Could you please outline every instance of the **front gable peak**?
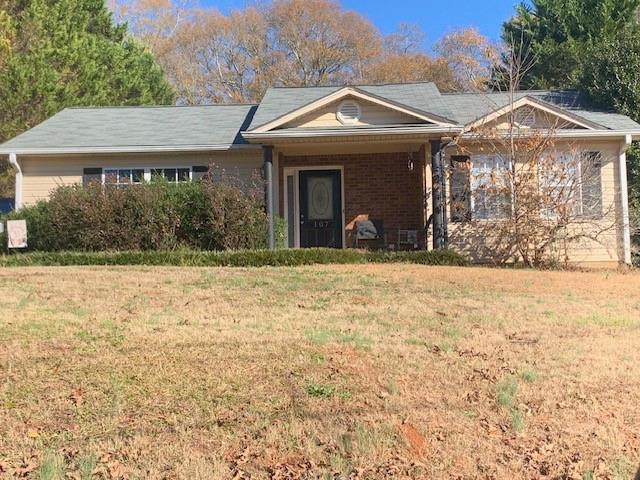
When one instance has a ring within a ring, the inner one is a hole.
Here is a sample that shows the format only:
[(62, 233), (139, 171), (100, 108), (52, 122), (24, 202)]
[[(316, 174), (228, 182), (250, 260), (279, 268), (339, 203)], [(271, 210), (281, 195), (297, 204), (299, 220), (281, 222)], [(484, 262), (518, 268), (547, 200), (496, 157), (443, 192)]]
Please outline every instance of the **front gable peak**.
[(533, 96), (528, 95), (518, 99), (483, 116), (466, 125), (465, 130), (470, 131), (477, 130), (485, 127), (508, 128), (512, 125), (520, 129), (545, 129), (549, 130), (572, 129), (601, 130), (602, 126), (562, 108), (539, 99)]
[(374, 115), (383, 124), (397, 123), (408, 124), (434, 124), (444, 126), (455, 126), (455, 122), (442, 117), (362, 90), (356, 87), (348, 86), (339, 89), (303, 106), (297, 108), (279, 117), (252, 129), (251, 133), (265, 133), (276, 129), (301, 128), (312, 126), (330, 126), (343, 127), (377, 124), (373, 119)]

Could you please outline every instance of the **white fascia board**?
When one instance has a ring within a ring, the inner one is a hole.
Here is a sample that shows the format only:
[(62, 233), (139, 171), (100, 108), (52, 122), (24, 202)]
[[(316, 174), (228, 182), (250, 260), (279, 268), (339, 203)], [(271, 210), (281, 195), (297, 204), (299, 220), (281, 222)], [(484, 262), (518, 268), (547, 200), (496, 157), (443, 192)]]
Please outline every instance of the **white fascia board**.
[(222, 151), (250, 149), (256, 149), (256, 145), (230, 145), (195, 145), (173, 146), (132, 146), (110, 147), (63, 147), (41, 148), (18, 148), (0, 149), (0, 155), (8, 155), (13, 153), (19, 155), (46, 155), (69, 154), (98, 154), (121, 153), (148, 153), (165, 152), (169, 153), (176, 152)]
[(429, 134), (457, 134), (462, 132), (462, 127), (426, 127), (388, 128), (348, 129), (315, 129), (312, 131), (289, 131), (285, 129), (261, 133), (257, 132), (244, 132), (243, 137), (249, 141), (254, 141), (258, 142), (286, 138), (317, 138), (355, 136), (388, 135), (388, 136), (401, 135), (409, 135), (414, 134), (418, 135)]
[(566, 121), (590, 130), (602, 129), (602, 126), (565, 111), (563, 109), (548, 105), (529, 96), (525, 96), (508, 105), (502, 107), (472, 122), (466, 126), (466, 130), (470, 130), (487, 124), (495, 120), (508, 113), (524, 106), (528, 106), (556, 116)]
[(353, 87), (345, 87), (277, 118), (269, 122), (254, 128), (249, 132), (254, 133), (263, 133), (267, 132), (292, 121), (324, 106), (342, 99), (349, 96), (380, 105), (389, 109), (403, 113), (416, 118), (443, 126), (455, 126), (455, 124), (441, 117), (408, 108), (398, 104), (368, 93)]
[[(526, 138), (529, 136), (528, 132), (537, 135), (543, 135), (547, 134), (552, 138), (623, 138), (630, 135), (633, 140), (640, 140), (640, 131), (595, 130), (577, 130), (555, 131), (533, 130), (521, 131), (518, 133), (510, 134), (506, 131), (503, 133), (497, 131), (497, 135), (501, 138), (507, 138), (511, 136), (518, 138)], [(472, 133), (466, 132), (461, 135), (464, 140), (473, 140), (484, 141), (491, 140), (491, 137), (487, 137), (477, 133)]]

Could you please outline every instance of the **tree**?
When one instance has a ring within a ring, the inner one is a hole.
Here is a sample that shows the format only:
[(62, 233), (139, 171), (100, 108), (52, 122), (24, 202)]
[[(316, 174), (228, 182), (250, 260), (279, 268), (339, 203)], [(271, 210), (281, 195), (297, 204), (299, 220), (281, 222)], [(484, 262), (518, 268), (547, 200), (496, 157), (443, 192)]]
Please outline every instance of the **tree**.
[[(343, 9), (334, 0), (277, 0), (233, 11), (227, 15), (208, 9), (196, 9), (168, 0), (135, 0), (119, 6), (116, 11), (132, 26), (132, 30), (153, 53), (177, 91), (179, 103), (190, 104), (221, 102), (258, 102), (269, 86), (301, 86), (338, 85), (350, 83), (383, 83), (417, 81), (433, 81), (445, 92), (469, 87), (469, 71), (473, 69), (474, 80), (484, 76), (485, 55), (489, 43), (475, 31), (464, 31), (454, 34), (443, 47), (443, 54), (429, 54), (422, 47), (424, 33), (414, 24), (400, 24), (395, 32), (385, 37), (372, 25), (358, 14)], [(458, 74), (451, 70), (463, 65), (467, 70)]]
[(512, 52), (521, 46), (530, 51), (536, 60), (536, 65), (524, 76), (522, 84), (522, 88), (572, 88), (577, 86), (580, 77), (588, 64), (586, 53), (589, 48), (611, 40), (618, 32), (636, 21), (636, 12), (640, 4), (640, 0), (531, 0), (531, 5), (523, 3), (517, 7), (515, 16), (503, 24), (502, 38)]
[[(485, 256), (497, 263), (518, 260), (529, 266), (539, 267), (551, 263), (569, 261), (569, 247), (582, 242), (601, 242), (604, 235), (616, 229), (615, 202), (605, 204), (601, 189), (601, 171), (602, 159), (598, 152), (582, 152), (569, 142), (559, 139), (555, 132), (562, 126), (561, 119), (526, 106), (515, 109), (516, 93), (519, 88), (519, 80), (531, 65), (526, 54), (511, 52), (507, 64), (500, 69), (510, 76), (504, 80), (509, 87), (509, 101), (507, 112), (500, 117), (477, 127), (463, 137), (459, 137), (450, 145), (457, 150), (448, 171), (451, 193), (450, 202), (452, 221), (464, 224), (462, 228), (454, 230), (454, 236), (460, 232), (462, 239), (469, 237), (470, 232), (485, 242)], [(475, 155), (473, 165), (470, 160), (471, 154)]]
[(457, 91), (482, 91), (487, 89), (491, 74), (491, 69), (497, 60), (498, 53), (496, 47), (490, 44), (486, 37), (482, 36), (474, 27), (451, 31), (446, 34), (436, 43), (434, 50), (447, 65), (454, 78), (454, 84), (451, 89)]
[(0, 140), (5, 140), (39, 123), (65, 107), (79, 105), (119, 105), (168, 104), (173, 102), (173, 92), (153, 58), (137, 41), (127, 35), (126, 25), (115, 25), (102, 0), (32, 0), (28, 2), (5, 2), (2, 18), (10, 18), (14, 38), (0, 71)]

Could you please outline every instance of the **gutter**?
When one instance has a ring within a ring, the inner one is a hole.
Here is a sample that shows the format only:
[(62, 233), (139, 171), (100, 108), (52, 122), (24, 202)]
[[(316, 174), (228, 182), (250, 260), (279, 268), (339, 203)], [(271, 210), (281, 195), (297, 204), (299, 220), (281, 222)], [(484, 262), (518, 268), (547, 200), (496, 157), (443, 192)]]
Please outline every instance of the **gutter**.
[(173, 146), (133, 146), (111, 147), (64, 147), (42, 148), (29, 148), (5, 150), (0, 149), (0, 155), (9, 155), (13, 154), (26, 155), (46, 155), (69, 154), (93, 154), (126, 153), (181, 152), (216, 151), (243, 150), (254, 150), (258, 147), (249, 144), (245, 145), (237, 145), (222, 144), (218, 145), (195, 145)]
[(9, 162), (12, 167), (16, 170), (15, 185), (15, 209), (17, 210), (22, 207), (23, 173), (21, 168), (18, 162), (16, 152), (11, 152), (13, 153), (9, 153)]
[[(632, 140), (640, 140), (640, 131), (626, 131), (604, 130), (565, 131), (560, 132), (535, 130), (535, 135), (547, 135), (547, 134), (553, 138), (617, 138), (630, 136)], [(467, 140), (486, 141), (491, 139), (475, 133), (463, 133), (461, 136), (463, 140)], [(526, 138), (530, 136), (525, 130), (522, 134), (516, 134), (516, 138)], [(506, 133), (497, 135), (502, 138), (507, 138), (511, 136), (507, 131)]]
[(328, 129), (315, 129), (311, 131), (297, 131), (279, 130), (262, 133), (254, 132), (243, 132), (242, 134), (245, 139), (249, 141), (268, 141), (273, 139), (300, 138), (313, 138), (344, 137), (380, 135), (404, 135), (427, 134), (456, 134), (462, 132), (462, 127), (448, 127), (444, 128), (422, 127), (417, 127), (397, 127), (391, 128), (387, 127), (366, 129), (342, 129), (338, 130)]

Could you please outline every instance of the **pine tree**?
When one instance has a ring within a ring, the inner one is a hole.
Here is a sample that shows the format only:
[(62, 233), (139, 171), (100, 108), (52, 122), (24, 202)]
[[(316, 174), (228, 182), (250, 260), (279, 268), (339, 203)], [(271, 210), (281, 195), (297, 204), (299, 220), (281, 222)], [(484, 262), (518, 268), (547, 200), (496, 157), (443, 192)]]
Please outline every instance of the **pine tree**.
[[(174, 100), (173, 92), (153, 58), (138, 42), (128, 35), (126, 25), (116, 25), (103, 0), (0, 0), (0, 141), (4, 141), (32, 127), (66, 107), (83, 106), (169, 104)], [(0, 196), (8, 193), (0, 191)]]

